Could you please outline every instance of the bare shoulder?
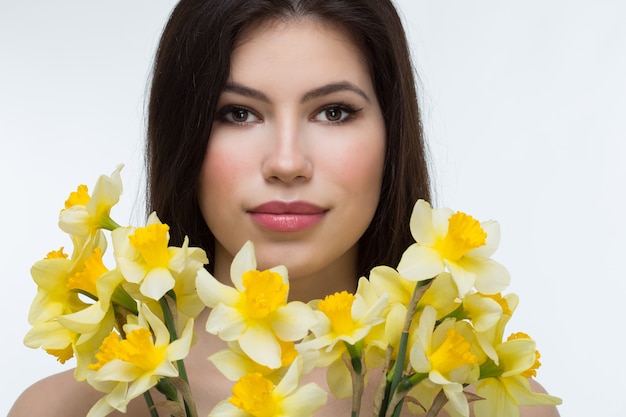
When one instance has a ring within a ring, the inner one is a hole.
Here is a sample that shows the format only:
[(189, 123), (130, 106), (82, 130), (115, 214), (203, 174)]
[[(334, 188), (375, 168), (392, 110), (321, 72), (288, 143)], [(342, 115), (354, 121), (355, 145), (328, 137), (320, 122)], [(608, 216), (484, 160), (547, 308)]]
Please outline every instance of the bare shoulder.
[[(8, 417), (48, 416), (53, 417), (85, 417), (91, 408), (103, 395), (84, 382), (77, 382), (74, 377), (73, 370), (69, 370), (45, 378), (35, 383), (25, 390), (17, 399), (9, 412)], [(134, 400), (128, 407), (126, 415), (116, 412), (110, 414), (110, 416), (125, 416), (146, 415), (144, 402)]]
[(25, 390), (18, 398), (9, 412), (8, 417), (17, 417), (38, 415), (57, 416), (84, 416), (101, 395), (85, 383), (80, 383), (75, 380), (72, 371), (66, 371), (43, 379), (35, 383)]

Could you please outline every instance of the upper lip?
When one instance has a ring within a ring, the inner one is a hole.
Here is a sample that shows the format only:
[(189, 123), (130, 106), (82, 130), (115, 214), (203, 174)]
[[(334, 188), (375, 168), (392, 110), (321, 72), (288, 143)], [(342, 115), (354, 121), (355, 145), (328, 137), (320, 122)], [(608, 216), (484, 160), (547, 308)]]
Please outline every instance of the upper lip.
[(280, 214), (318, 214), (327, 211), (327, 209), (305, 201), (293, 201), (289, 202), (283, 201), (268, 201), (270, 202), (263, 203), (248, 210), (248, 212), (255, 213)]

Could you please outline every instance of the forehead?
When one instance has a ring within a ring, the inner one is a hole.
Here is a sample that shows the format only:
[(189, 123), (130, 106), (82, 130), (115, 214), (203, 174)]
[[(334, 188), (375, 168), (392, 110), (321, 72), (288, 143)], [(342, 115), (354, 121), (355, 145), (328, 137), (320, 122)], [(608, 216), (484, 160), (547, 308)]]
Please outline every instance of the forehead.
[(346, 31), (329, 23), (313, 18), (303, 18), (301, 19), (277, 20), (265, 21), (250, 27), (243, 32), (233, 50), (231, 57), (231, 66), (230, 81), (262, 83), (266, 78), (291, 83), (307, 84), (334, 81), (342, 79), (361, 84), (371, 83), (369, 69), (360, 47)]

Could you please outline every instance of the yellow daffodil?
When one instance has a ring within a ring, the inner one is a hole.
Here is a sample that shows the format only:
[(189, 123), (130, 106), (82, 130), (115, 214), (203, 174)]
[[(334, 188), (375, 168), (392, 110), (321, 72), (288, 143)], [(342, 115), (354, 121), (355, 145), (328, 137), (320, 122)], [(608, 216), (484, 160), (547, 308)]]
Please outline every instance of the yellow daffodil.
[(500, 417), (519, 417), (519, 406), (550, 405), (558, 405), (562, 403), (559, 398), (543, 393), (535, 393), (530, 389), (529, 378), (536, 376), (536, 369), (540, 366), (538, 353), (535, 348), (535, 342), (527, 335), (520, 333), (512, 335), (507, 341), (500, 344), (495, 347), (499, 360), (499, 365), (489, 361), (481, 367), (481, 379), (476, 385), (476, 391), (478, 395), (487, 399), (483, 401), (477, 401), (474, 405), (474, 412), (477, 417), (483, 417), (496, 415)]
[(504, 297), (499, 293), (488, 295), (477, 293), (473, 293), (466, 296), (463, 300), (463, 308), (464, 312), (471, 321), (476, 331), (480, 333), (485, 332), (498, 324), (503, 315), (512, 316), (512, 311), (507, 300), (511, 300), (515, 296), (510, 294)]
[[(318, 349), (320, 354), (317, 366), (328, 368), (326, 373), (327, 381), (333, 395), (339, 398), (348, 398), (352, 393), (352, 386), (350, 370), (345, 365), (343, 356), (347, 355), (360, 361), (364, 351), (378, 350), (380, 352), (386, 348), (386, 341), (373, 338), (366, 341), (367, 337), (375, 326), (384, 322), (383, 312), (387, 306), (388, 300), (388, 295), (377, 296), (367, 279), (362, 277), (359, 281), (356, 293), (352, 294), (345, 291), (333, 294), (312, 303), (318, 318), (318, 323), (311, 328), (313, 335), (302, 344), (302, 349)], [(382, 358), (377, 361), (373, 351), (367, 358), (379, 366), (382, 362)]]
[(298, 357), (302, 357), (303, 371), (304, 375), (314, 368), (318, 355), (317, 351), (309, 350), (301, 353), (297, 350), (295, 342), (285, 342), (278, 339), (281, 349), (281, 367), (273, 369), (255, 362), (245, 354), (236, 341), (228, 342), (228, 348), (215, 353), (208, 358), (223, 375), (228, 379), (232, 381), (236, 381), (247, 374), (257, 373), (276, 384), (284, 375), (289, 367)]
[[(198, 271), (204, 268), (208, 261), (205, 251), (199, 248), (189, 247), (184, 243), (183, 247), (179, 248), (182, 253), (185, 260), (182, 270), (179, 272), (169, 269), (170, 274), (174, 280), (174, 285), (172, 289), (175, 295), (175, 303), (176, 315), (179, 327), (182, 327), (191, 318), (195, 320), (205, 307), (204, 303), (200, 299), (195, 287)], [(161, 310), (158, 300), (144, 295), (141, 291), (141, 286), (142, 282), (138, 283), (124, 282), (124, 288), (134, 299), (139, 301), (148, 305), (152, 311), (159, 315)]]
[(171, 342), (169, 332), (161, 320), (143, 304), (135, 321), (130, 318), (124, 326), (124, 332), (126, 336), (123, 340), (116, 332), (112, 332), (105, 338), (96, 356), (97, 362), (90, 366), (91, 370), (87, 380), (93, 387), (107, 394), (90, 409), (88, 417), (98, 417), (107, 415), (115, 410), (125, 412), (128, 402), (155, 386), (161, 377), (176, 377), (179, 373), (174, 362), (184, 358), (188, 355), (193, 335), (193, 320), (188, 321), (179, 339)]
[(275, 369), (281, 366), (282, 349), (279, 341), (294, 341), (302, 339), (316, 321), (316, 316), (310, 307), (301, 302), (287, 302), (288, 291), (289, 287), (286, 268), (282, 266), (263, 271), (256, 271), (256, 259), (252, 242), (247, 242), (233, 259), (230, 273), (233, 287), (221, 283), (204, 269), (199, 271), (196, 283), (198, 293), (204, 304), (212, 309), (206, 324), (206, 330), (226, 341), (238, 340), (242, 350), (257, 363)]
[[(467, 310), (467, 314), (471, 319), (476, 330), (476, 336), (478, 343), (482, 350), (496, 365), (500, 363), (495, 347), (502, 343), (506, 326), (511, 318), (519, 303), (519, 297), (515, 294), (510, 293), (503, 296), (496, 294), (492, 296), (487, 296), (483, 295), (467, 297), (470, 301), (464, 302), (464, 306)], [(492, 302), (496, 302), (500, 306), (500, 310), (493, 305)], [(494, 318), (497, 318), (497, 322), (493, 324)]]
[(49, 253), (46, 259), (37, 262), (30, 271), (38, 287), (37, 295), (31, 306), (29, 320), (33, 327), (26, 335), (24, 341), (27, 346), (35, 348), (40, 346), (63, 362), (77, 354), (76, 378), (82, 381), (85, 377), (87, 364), (91, 359), (89, 352), (90, 347), (98, 344), (114, 325), (114, 314), (110, 304), (113, 292), (122, 280), (120, 275), (107, 269), (102, 262), (102, 254), (106, 242), (96, 233), (90, 245), (85, 244), (71, 261), (61, 250)]
[(110, 176), (100, 176), (96, 183), (92, 196), (89, 195), (86, 185), (80, 185), (75, 192), (72, 192), (65, 203), (65, 207), (61, 212), (59, 219), (59, 226), (62, 230), (71, 235), (82, 236), (88, 236), (98, 229), (105, 229), (112, 230), (118, 226), (110, 217), (110, 210), (119, 200), (122, 190), (122, 185), (120, 171), (124, 167), (120, 164)]
[(315, 307), (318, 322), (312, 329), (320, 346), (328, 346), (327, 351), (331, 350), (335, 344), (341, 341), (353, 345), (365, 338), (373, 326), (384, 321), (382, 314), (388, 303), (388, 296), (385, 294), (372, 300), (373, 304), (369, 305), (361, 293), (363, 288), (368, 286), (367, 279), (362, 277), (359, 281), (359, 286), (356, 293), (352, 294), (345, 291), (330, 295), (319, 301)]
[(233, 387), (232, 396), (227, 400), (221, 402), (210, 412), (209, 417), (310, 417), (327, 401), (327, 393), (322, 389), (313, 383), (299, 386), (302, 369), (302, 363), (299, 357), (289, 368), (282, 380), (276, 385), (259, 373), (248, 374), (239, 379)]
[(506, 288), (510, 280), (509, 272), (500, 264), (488, 258), (496, 251), (500, 237), (499, 225), (496, 221), (479, 222), (472, 217), (462, 212), (453, 212), (448, 208), (434, 209), (424, 200), (420, 200), (415, 204), (410, 223), (411, 232), (416, 242), (405, 251), (398, 266), (398, 271), (406, 278), (419, 281), (435, 277), (447, 268), (450, 272), (457, 286), (461, 298), (475, 286), (477, 290), (485, 294), (491, 294), (499, 292)]
[(428, 379), (416, 387), (435, 392), (442, 389), (448, 399), (450, 407), (465, 417), (469, 416), (469, 406), (463, 391), (463, 385), (475, 381), (478, 376), (478, 360), (474, 353), (475, 349), (472, 345), (473, 339), (471, 328), (467, 322), (447, 319), (436, 327), (436, 310), (428, 305), (420, 315), (417, 331), (417, 339), (410, 352), (410, 364), (418, 374), (428, 374)]
[(127, 281), (133, 284), (138, 284), (141, 294), (154, 300), (158, 300), (168, 291), (174, 288), (176, 284), (175, 273), (182, 273), (187, 264), (188, 242), (186, 238), (181, 248), (168, 246), (169, 238), (169, 226), (160, 222), (155, 212), (149, 216), (146, 226), (141, 228), (126, 227), (117, 229), (112, 232), (112, 240), (116, 261), (121, 272)]

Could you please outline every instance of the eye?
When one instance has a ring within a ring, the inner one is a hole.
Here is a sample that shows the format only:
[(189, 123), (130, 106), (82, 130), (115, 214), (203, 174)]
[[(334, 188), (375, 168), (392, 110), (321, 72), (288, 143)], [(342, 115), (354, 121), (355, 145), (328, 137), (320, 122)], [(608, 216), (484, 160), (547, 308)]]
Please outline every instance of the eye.
[(250, 123), (254, 123), (260, 121), (260, 118), (254, 114), (254, 112), (244, 107), (236, 106), (227, 106), (221, 110), (218, 114), (218, 119), (222, 120), (229, 123), (237, 125), (245, 125)]
[(361, 109), (356, 109), (349, 105), (343, 104), (332, 104), (334, 105), (327, 106), (322, 109), (314, 116), (313, 120), (334, 124), (339, 124), (348, 121), (354, 117)]

